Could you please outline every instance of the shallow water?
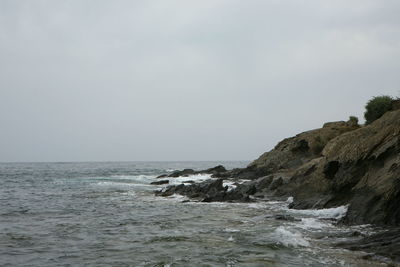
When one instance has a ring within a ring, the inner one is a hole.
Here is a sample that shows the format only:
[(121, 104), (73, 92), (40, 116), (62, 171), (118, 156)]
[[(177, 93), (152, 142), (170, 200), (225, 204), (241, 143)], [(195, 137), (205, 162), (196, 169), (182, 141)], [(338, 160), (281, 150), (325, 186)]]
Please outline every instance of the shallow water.
[[(163, 187), (150, 185), (157, 175), (177, 169), (189, 168), (202, 169), (221, 164), (229, 168), (246, 166), (246, 162), (122, 162), (115, 163), (0, 163), (0, 266), (323, 266), (385, 266), (383, 262), (362, 260), (363, 253), (332, 248), (334, 243), (348, 239), (349, 234), (355, 231), (366, 233), (374, 230), (367, 226), (339, 227), (334, 225), (335, 220), (344, 215), (347, 207), (315, 211), (287, 210), (288, 202), (267, 201), (255, 203), (210, 203), (182, 202), (183, 196), (174, 196), (167, 198), (155, 197), (153, 191)], [(289, 214), (300, 220), (293, 222), (275, 220), (274, 214)], [(176, 179), (175, 184), (190, 180), (201, 181), (210, 177), (203, 175)]]

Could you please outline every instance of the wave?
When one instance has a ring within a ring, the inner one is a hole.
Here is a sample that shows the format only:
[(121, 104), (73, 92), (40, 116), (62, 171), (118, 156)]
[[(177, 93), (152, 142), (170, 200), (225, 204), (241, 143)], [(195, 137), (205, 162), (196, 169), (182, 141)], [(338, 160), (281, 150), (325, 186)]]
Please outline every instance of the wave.
[(280, 226), (276, 228), (272, 235), (272, 238), (275, 239), (276, 243), (288, 247), (306, 247), (310, 246), (310, 243), (304, 238), (300, 232), (296, 231), (290, 231), (285, 228), (286, 227)]
[(289, 212), (292, 213), (296, 214), (307, 215), (315, 217), (322, 219), (333, 219), (338, 220), (342, 218), (346, 215), (348, 209), (348, 205), (344, 205), (346, 206), (341, 206), (333, 208), (324, 209), (304, 210), (288, 209)]

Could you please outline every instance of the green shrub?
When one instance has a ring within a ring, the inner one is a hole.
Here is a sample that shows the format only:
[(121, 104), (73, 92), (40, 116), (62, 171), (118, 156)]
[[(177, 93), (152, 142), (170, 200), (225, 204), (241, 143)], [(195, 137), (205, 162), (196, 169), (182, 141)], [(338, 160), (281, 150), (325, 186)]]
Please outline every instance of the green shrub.
[(366, 109), (364, 116), (366, 120), (366, 124), (370, 124), (371, 123), (382, 116), (385, 113), (391, 109), (393, 98), (389, 96), (385, 95), (381, 95), (383, 96), (378, 96), (374, 97), (370, 100), (368, 102), (365, 107)]
[(350, 116), (349, 119), (349, 121), (348, 122), (352, 125), (357, 126), (359, 121), (358, 117), (354, 116)]

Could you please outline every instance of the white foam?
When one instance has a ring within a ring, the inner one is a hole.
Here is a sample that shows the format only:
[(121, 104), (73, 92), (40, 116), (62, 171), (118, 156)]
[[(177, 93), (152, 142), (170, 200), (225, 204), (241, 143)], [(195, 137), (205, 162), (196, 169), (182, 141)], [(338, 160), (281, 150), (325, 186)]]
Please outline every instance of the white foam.
[(301, 221), (301, 223), (297, 225), (297, 227), (308, 230), (318, 230), (332, 226), (330, 225), (332, 224), (325, 223), (315, 218), (302, 218)]
[(103, 186), (114, 186), (121, 187), (130, 186), (128, 187), (132, 186), (136, 186), (134, 185), (136, 184), (130, 183), (114, 182), (110, 181), (103, 181), (96, 183), (96, 185)]
[(233, 242), (234, 240), (234, 239), (231, 235), (228, 239), (229, 242)]
[(288, 197), (287, 201), (285, 201), (289, 204), (293, 203), (294, 199), (293, 197)]
[(225, 227), (224, 232), (232, 233), (236, 232), (240, 232), (240, 230), (230, 228), (226, 228)]
[(256, 202), (257, 203), (252, 203), (248, 204), (249, 209), (250, 208), (257, 209), (265, 209), (267, 207), (266, 203)]
[(301, 246), (302, 247), (306, 247), (310, 246), (310, 243), (305, 239), (303, 237), (300, 232), (287, 230), (284, 226), (279, 226), (273, 233), (273, 237), (276, 241), (277, 244), (281, 244), (287, 247), (297, 247)]
[(335, 208), (324, 209), (308, 210), (300, 210), (290, 209), (288, 210), (292, 213), (298, 214), (307, 215), (323, 219), (334, 219), (338, 220), (342, 218), (346, 215), (348, 209), (348, 205), (344, 206), (340, 206)]
[(178, 185), (183, 183), (186, 184), (190, 184), (188, 183), (184, 183), (187, 181), (192, 181), (196, 183), (198, 183), (211, 179), (211, 175), (207, 174), (197, 174), (195, 175), (190, 175), (186, 177), (182, 177), (170, 178), (169, 176), (169, 181), (171, 185)]
[(224, 180), (223, 183), (224, 188), (226, 186), (228, 186), (228, 190), (227, 190), (228, 192), (236, 188), (237, 186), (236, 187), (235, 182), (229, 181)]

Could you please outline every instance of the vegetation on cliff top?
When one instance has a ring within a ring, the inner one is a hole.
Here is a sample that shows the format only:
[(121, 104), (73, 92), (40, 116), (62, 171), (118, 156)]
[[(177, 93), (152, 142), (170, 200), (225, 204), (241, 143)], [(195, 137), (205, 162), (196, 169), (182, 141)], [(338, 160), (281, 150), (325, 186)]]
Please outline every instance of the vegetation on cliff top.
[(377, 96), (368, 101), (365, 107), (366, 109), (364, 116), (366, 120), (367, 125), (378, 119), (384, 114), (392, 108), (392, 101), (394, 100), (391, 96), (383, 95), (381, 96)]

